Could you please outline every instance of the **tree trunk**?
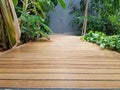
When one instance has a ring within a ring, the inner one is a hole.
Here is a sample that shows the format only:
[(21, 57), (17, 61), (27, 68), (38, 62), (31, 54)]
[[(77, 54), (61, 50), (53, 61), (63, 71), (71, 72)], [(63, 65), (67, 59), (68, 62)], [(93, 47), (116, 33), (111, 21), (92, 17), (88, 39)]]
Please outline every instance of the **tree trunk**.
[(86, 0), (86, 5), (85, 12), (85, 16), (84, 20), (83, 25), (82, 35), (85, 35), (86, 34), (87, 26), (87, 22), (88, 10), (88, 2), (89, 4), (88, 0)]

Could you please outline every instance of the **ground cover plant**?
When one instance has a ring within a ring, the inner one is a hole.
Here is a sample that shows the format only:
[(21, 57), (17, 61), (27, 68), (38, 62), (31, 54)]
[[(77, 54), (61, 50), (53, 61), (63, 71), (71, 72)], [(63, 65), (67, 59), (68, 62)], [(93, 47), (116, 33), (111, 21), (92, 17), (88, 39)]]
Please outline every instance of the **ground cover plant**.
[(84, 36), (84, 40), (87, 40), (85, 41), (96, 43), (102, 47), (105, 48), (113, 50), (120, 52), (120, 35), (115, 35), (109, 36), (101, 32), (96, 31), (94, 32), (95, 31), (91, 31)]

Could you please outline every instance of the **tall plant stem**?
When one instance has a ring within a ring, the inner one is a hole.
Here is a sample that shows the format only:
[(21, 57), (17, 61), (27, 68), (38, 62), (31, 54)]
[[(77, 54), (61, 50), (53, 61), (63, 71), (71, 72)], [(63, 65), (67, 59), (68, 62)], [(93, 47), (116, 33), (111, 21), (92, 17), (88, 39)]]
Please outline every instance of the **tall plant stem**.
[(4, 29), (3, 27), (4, 32), (3, 33), (5, 32), (5, 36), (7, 37), (5, 37), (8, 42), (7, 43), (9, 47), (7, 48), (11, 48), (17, 46), (17, 45), (20, 41), (20, 35), (21, 35), (20, 31), (20, 27), (19, 26), (17, 17), (14, 7), (12, 0), (0, 0), (0, 11), (1, 17), (3, 21), (4, 25)]
[(82, 35), (85, 35), (86, 34), (87, 26), (87, 22), (88, 10), (88, 2), (89, 4), (88, 0), (86, 0), (86, 5), (85, 12), (85, 16), (83, 24)]
[(16, 37), (16, 43), (19, 44), (20, 42), (21, 33), (19, 24), (17, 16), (15, 10), (13, 3), (11, 0), (8, 0), (9, 2), (12, 13), (13, 17), (14, 24), (16, 31), (15, 29)]

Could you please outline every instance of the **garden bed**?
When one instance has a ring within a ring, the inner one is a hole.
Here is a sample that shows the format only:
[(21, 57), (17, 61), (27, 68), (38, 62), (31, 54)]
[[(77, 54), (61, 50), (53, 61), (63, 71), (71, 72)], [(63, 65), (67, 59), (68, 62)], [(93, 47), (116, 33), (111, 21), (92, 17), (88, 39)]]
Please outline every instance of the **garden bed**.
[(106, 49), (114, 50), (120, 52), (120, 35), (117, 35), (109, 36), (101, 32), (96, 31), (96, 32), (91, 31), (85, 35), (84, 38), (86, 41), (98, 44), (99, 45), (103, 48), (108, 48)]

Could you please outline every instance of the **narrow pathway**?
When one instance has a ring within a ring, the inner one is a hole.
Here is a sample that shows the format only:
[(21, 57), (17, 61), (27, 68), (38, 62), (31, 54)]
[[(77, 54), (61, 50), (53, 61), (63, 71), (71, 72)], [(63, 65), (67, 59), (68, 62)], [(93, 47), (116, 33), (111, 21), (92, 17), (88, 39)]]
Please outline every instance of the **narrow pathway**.
[(120, 53), (103, 49), (96, 45), (91, 43), (81, 41), (79, 36), (61, 35), (56, 35), (51, 37), (51, 41), (39, 42), (28, 43), (28, 44), (15, 49), (0, 56), (0, 87), (23, 88), (120, 88)]

